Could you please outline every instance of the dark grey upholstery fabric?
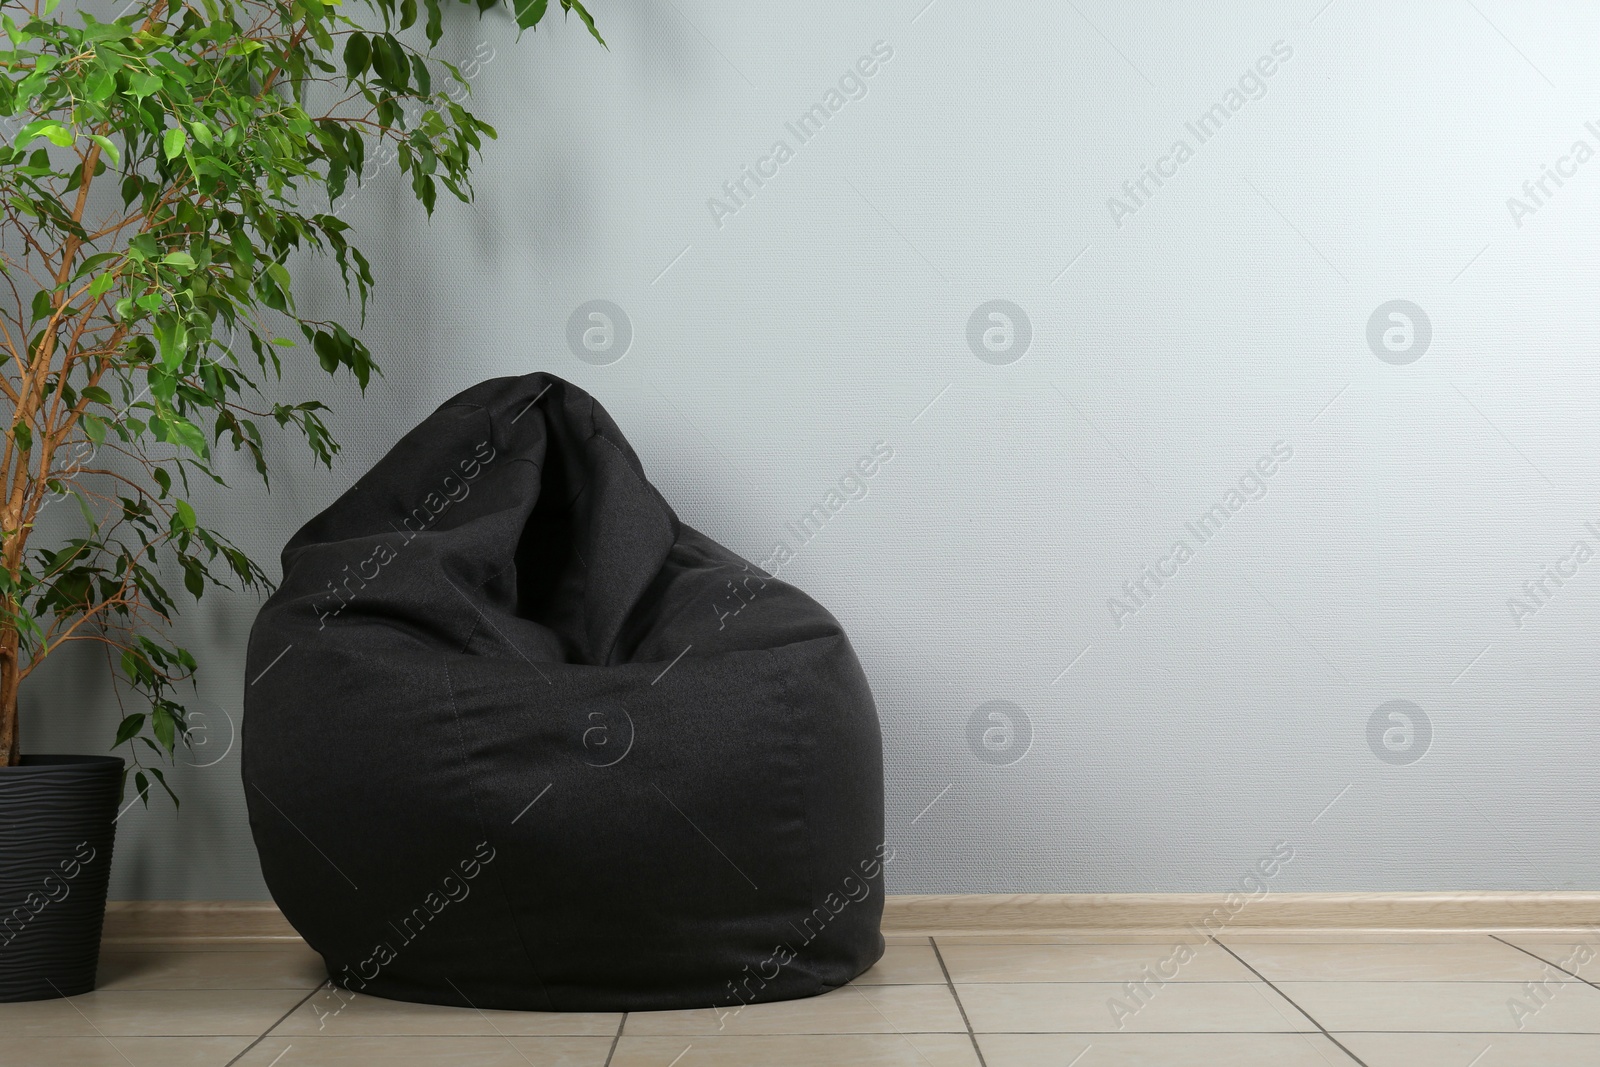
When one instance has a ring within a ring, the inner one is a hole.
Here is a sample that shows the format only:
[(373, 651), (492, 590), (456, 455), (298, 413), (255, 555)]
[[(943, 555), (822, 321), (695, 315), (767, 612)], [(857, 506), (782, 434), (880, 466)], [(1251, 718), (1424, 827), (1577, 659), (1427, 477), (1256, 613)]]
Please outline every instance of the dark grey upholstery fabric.
[(817, 603), (676, 519), (612, 419), (589, 394), (555, 377), (539, 374), (486, 381), (444, 404), (284, 548), (282, 586), (263, 606), (250, 637), (242, 773), (262, 869), (276, 902), (345, 988), (405, 1000), (533, 1010), (635, 1010), (719, 1006), (814, 995), (845, 984), (879, 959), (884, 860), (881, 738), (868, 683), (839, 623)]

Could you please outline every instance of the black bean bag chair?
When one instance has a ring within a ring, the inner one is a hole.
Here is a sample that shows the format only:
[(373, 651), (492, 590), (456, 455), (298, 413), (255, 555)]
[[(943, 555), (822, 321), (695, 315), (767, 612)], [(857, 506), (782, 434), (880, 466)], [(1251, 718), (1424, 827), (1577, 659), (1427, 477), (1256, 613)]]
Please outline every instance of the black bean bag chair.
[(884, 845), (880, 730), (866, 678), (839, 624), (822, 606), (676, 519), (610, 416), (585, 392), (547, 373), (486, 381), (445, 403), (284, 548), (282, 585), (261, 609), (250, 638), (241, 760), (251, 828), (271, 895), (341, 987), (400, 1000), (506, 1009), (604, 1011), (715, 1007), (816, 995), (849, 982), (880, 958)]

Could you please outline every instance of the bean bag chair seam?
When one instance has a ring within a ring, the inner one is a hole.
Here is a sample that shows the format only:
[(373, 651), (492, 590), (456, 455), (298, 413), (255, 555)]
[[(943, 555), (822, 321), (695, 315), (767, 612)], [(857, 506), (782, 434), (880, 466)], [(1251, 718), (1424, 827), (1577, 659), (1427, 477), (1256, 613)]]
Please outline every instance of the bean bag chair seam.
[[(470, 654), (471, 643), (486, 620), (486, 614), (473, 603), (476, 616), (460, 650), (461, 654), (466, 655)], [(514, 560), (480, 582), (476, 588), (480, 591), (514, 566)]]

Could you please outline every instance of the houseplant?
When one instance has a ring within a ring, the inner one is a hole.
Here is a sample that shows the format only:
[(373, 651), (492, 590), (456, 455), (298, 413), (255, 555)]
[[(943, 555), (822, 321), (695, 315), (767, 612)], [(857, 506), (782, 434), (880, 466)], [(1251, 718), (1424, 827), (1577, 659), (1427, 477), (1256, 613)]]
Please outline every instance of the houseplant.
[[(439, 187), (466, 201), (473, 157), (494, 131), (464, 107), (464, 75), (437, 55), (446, 0), (366, 0), (361, 16), (318, 0), (133, 0), (113, 22), (57, 9), (58, 0), (0, 0), (0, 112), (14, 136), (0, 151), (0, 410), (5, 417), (0, 490), (0, 1000), (71, 994), (92, 988), (116, 808), (130, 776), (138, 800), (169, 786), (161, 768), (188, 734), (183, 694), (199, 665), (165, 630), (179, 605), (213, 587), (254, 588), (268, 583), (262, 568), (214, 529), (188, 498), (197, 479), (220, 482), (214, 450), (242, 452), (267, 477), (266, 435), (279, 430), (300, 440), (326, 465), (337, 450), (315, 399), (276, 396), (283, 361), (314, 358), (329, 375), (348, 371), (364, 387), (376, 368), (372, 355), (347, 325), (301, 317), (292, 297), (291, 257), (297, 252), (331, 256), (363, 313), (376, 278), (332, 203), (388, 155), (431, 215)], [(50, 654), (75, 641), (98, 645), (131, 705), (112, 739), (130, 758), (23, 756), (18, 727), (18, 687)], [(517, 27), (532, 28), (547, 14), (548, 0), (509, 0)], [(72, 520), (61, 537), (40, 534), (40, 513), (55, 500)], [(597, 37), (591, 17), (578, 0), (559, 0)], [(488, 11), (498, 0), (461, 0)]]

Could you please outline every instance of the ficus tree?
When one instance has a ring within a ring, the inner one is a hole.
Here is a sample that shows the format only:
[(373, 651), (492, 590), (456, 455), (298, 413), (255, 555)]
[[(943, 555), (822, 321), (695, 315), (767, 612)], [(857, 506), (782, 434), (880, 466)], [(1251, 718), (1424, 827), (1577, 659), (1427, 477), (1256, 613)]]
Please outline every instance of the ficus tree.
[[(0, 403), (5, 429), (0, 468), (0, 768), (19, 761), (18, 688), (50, 654), (75, 641), (100, 646), (125, 709), (112, 746), (128, 748), (135, 787), (147, 804), (152, 781), (172, 792), (160, 768), (189, 733), (185, 700), (200, 666), (169, 630), (176, 611), (211, 587), (261, 588), (270, 582), (263, 568), (216, 530), (189, 498), (196, 483), (222, 481), (217, 455), (241, 453), (265, 480), (271, 433), (298, 439), (324, 465), (338, 452), (316, 396), (283, 396), (285, 364), (310, 359), (329, 375), (351, 374), (364, 390), (377, 365), (351, 324), (305, 317), (295, 308), (293, 272), (320, 255), (336, 263), (357, 323), (378, 280), (334, 203), (383, 160), (393, 164), (431, 215), (440, 188), (463, 201), (471, 198), (470, 169), (493, 130), (465, 107), (467, 75), (437, 55), (447, 0), (368, 0), (358, 10), (319, 0), (134, 0), (112, 18), (50, 0), (0, 0), (0, 123), (11, 135), (0, 148)], [(531, 29), (547, 15), (548, 0), (508, 0), (517, 27)], [(597, 38), (593, 20), (578, 0), (557, 0)], [(65, 513), (40, 532), (41, 512), (56, 500)], [(461, 0), (483, 13), (500, 0)]]

